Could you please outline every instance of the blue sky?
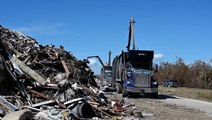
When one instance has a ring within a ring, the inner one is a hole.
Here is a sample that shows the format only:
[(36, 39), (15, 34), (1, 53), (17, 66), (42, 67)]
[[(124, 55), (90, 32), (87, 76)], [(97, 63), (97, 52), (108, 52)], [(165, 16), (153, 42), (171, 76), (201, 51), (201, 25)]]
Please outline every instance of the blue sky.
[(51, 44), (51, 43), (57, 46), (62, 45), (75, 56), (79, 59), (84, 59), (91, 55), (99, 55), (102, 59), (104, 63), (108, 61), (108, 51), (112, 50), (112, 58), (117, 55), (123, 50), (126, 50), (129, 22), (130, 17), (134, 17), (136, 22), (135, 25), (135, 32), (136, 48), (143, 49), (154, 50), (156, 55), (160, 57), (154, 60), (157, 64), (162, 61), (175, 62), (177, 58), (182, 57), (186, 63), (192, 63), (197, 60), (203, 60), (207, 62), (212, 58), (212, 46), (212, 0), (59, 0), (0, 0), (1, 5), (0, 10), (0, 25), (4, 26), (11, 29), (19, 31), (36, 39), (41, 45)]

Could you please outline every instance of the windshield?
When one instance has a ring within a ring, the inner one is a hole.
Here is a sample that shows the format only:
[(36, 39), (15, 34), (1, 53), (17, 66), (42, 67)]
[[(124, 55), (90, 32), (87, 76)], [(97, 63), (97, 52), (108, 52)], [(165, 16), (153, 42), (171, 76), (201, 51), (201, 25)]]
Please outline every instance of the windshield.
[(130, 69), (128, 68), (140, 69), (144, 69), (151, 70), (151, 66), (152, 67), (150, 62), (134, 62), (136, 61), (133, 62), (129, 63), (131, 62), (126, 63), (126, 68), (127, 68)]
[(105, 79), (110, 79), (112, 76), (112, 71), (105, 71), (104, 78)]
[(178, 82), (175, 80), (170, 80), (170, 82)]

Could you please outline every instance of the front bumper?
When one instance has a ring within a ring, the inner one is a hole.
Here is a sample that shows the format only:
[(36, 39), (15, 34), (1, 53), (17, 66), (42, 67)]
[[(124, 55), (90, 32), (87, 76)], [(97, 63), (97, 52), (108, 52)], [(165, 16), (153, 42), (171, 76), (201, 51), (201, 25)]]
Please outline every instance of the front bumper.
[(127, 90), (126, 91), (134, 93), (157, 93), (158, 92), (158, 88), (157, 87), (153, 88), (147, 88), (133, 87), (129, 87), (125, 89)]

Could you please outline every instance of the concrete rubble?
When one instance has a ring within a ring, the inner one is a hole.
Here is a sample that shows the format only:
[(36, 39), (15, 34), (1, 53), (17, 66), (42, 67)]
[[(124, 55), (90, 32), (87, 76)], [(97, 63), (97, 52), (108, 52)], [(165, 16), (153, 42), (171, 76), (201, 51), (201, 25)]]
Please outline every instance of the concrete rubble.
[[(142, 117), (141, 113), (132, 110), (138, 110), (133, 108), (131, 104), (124, 104), (124, 101), (118, 100), (113, 100), (105, 97), (104, 92), (100, 91), (95, 80), (94, 74), (88, 66), (88, 60), (79, 60), (67, 51), (65, 51), (63, 45), (57, 48), (53, 45), (48, 45), (44, 46), (39, 44), (35, 39), (15, 31), (10, 30), (4, 27), (0, 26), (0, 99), (0, 117), (3, 120), (26, 120), (30, 119), (39, 120), (60, 120), (96, 119), (122, 119), (126, 116), (131, 116), (139, 118)], [(127, 110), (132, 109), (128, 114)]]

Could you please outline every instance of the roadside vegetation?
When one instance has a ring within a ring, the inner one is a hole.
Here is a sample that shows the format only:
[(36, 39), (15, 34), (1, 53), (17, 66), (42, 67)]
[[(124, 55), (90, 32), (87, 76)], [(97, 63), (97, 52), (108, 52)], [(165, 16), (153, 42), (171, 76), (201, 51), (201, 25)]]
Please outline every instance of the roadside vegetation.
[(179, 87), (175, 88), (171, 87), (172, 88), (167, 87), (159, 86), (159, 94), (164, 94), (169, 95), (173, 96), (171, 95), (178, 96), (188, 98), (202, 100), (212, 102), (212, 90), (207, 89), (191, 88)]
[[(159, 68), (158, 66), (158, 71), (155, 76), (158, 81), (162, 84), (163, 81), (166, 80), (171, 80), (169, 79), (177, 80), (178, 84), (179, 87), (198, 88), (204, 89), (208, 89), (212, 90), (212, 65), (203, 61), (199, 60), (198, 60), (191, 64), (185, 64), (182, 58), (180, 58), (174, 63), (164, 62), (160, 63)], [(198, 97), (199, 96), (211, 97), (209, 94), (209, 96), (205, 93), (206, 94), (199, 93)]]

